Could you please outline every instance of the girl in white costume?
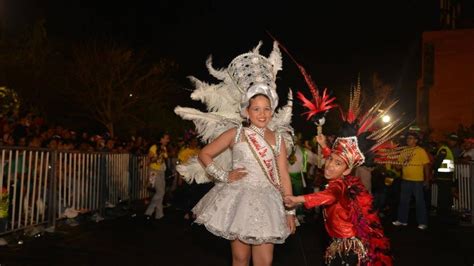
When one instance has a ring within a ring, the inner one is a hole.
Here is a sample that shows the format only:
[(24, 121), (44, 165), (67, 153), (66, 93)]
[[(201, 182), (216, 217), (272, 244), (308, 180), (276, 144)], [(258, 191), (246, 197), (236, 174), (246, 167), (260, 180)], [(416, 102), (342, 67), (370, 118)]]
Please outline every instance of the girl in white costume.
[[(195, 223), (203, 224), (211, 233), (231, 241), (233, 265), (248, 265), (251, 257), (255, 266), (272, 264), (274, 243), (283, 243), (290, 233), (295, 232), (295, 221), (294, 210), (286, 210), (283, 204), (283, 196), (292, 195), (291, 184), (287, 168), (287, 149), (292, 147), (291, 135), (293, 131), (289, 125), (291, 117), (291, 103), (274, 113), (278, 103), (275, 80), (277, 71), (281, 69), (281, 56), (275, 43), (274, 49), (268, 59), (258, 53), (258, 47), (251, 52), (236, 57), (229, 65), (228, 69), (217, 71), (208, 65), (210, 73), (224, 81), (216, 87), (198, 82), (198, 88), (191, 97), (200, 99), (208, 105), (217, 105), (213, 94), (219, 94), (220, 101), (228, 101), (215, 108), (207, 108), (215, 112), (202, 113), (193, 109), (178, 107), (174, 111), (184, 118), (194, 121), (202, 138), (210, 142), (199, 153), (199, 160), (178, 167), (178, 171), (189, 180), (204, 182), (202, 174), (217, 183), (192, 210), (196, 217)], [(223, 86), (230, 90), (223, 95)], [(242, 123), (245, 118), (248, 126), (243, 127)], [(200, 167), (195, 163), (200, 161)]]

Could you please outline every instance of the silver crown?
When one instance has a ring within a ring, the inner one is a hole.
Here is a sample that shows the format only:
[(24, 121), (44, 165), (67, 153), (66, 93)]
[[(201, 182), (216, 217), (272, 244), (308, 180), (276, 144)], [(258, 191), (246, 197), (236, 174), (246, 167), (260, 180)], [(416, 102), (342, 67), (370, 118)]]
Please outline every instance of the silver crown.
[[(275, 69), (274, 64), (267, 58), (259, 54), (257, 48), (252, 52), (242, 54), (233, 59), (227, 68), (227, 72), (237, 88), (242, 94), (240, 109), (241, 109), (241, 115), (244, 116), (244, 111), (248, 105), (250, 98), (257, 94), (262, 94), (266, 95), (270, 98), (272, 110), (275, 110), (278, 104), (278, 96), (276, 92), (276, 72), (280, 69)], [(275, 51), (271, 52), (279, 54), (279, 50)]]

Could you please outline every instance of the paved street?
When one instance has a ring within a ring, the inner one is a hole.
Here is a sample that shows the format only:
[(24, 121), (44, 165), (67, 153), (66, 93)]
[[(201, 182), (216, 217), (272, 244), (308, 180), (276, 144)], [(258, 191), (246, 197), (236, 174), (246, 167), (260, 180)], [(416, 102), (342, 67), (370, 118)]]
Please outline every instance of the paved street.
[[(151, 224), (145, 223), (141, 214), (143, 206), (138, 205), (128, 211), (122, 211), (123, 216), (113, 219), (107, 219), (98, 223), (83, 219), (78, 226), (60, 225), (54, 233), (47, 233), (37, 238), (27, 238), (16, 235), (10, 237), (10, 246), (0, 247), (0, 262), (2, 266), (21, 265), (191, 265), (195, 266), (230, 265), (230, 250), (228, 242), (213, 236), (201, 226), (188, 224), (182, 219), (183, 213), (170, 207), (166, 209), (166, 217), (159, 221)], [(435, 219), (431, 218), (429, 230), (419, 231), (413, 223), (405, 228), (395, 228), (386, 221), (386, 234), (390, 237), (396, 265), (457, 265), (474, 265), (474, 227), (464, 226), (447, 226), (437, 223)], [(274, 266), (292, 265), (322, 265), (322, 256), (324, 240), (321, 222), (313, 221), (300, 226), (296, 235), (291, 236), (285, 244), (276, 246)], [(12, 244), (13, 238), (25, 241), (22, 245)]]

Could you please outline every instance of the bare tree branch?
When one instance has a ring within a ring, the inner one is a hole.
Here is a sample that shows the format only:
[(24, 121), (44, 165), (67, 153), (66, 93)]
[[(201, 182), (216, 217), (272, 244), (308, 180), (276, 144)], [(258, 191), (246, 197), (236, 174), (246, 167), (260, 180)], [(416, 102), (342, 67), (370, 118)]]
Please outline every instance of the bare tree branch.
[(145, 65), (143, 56), (135, 54), (132, 49), (120, 47), (113, 43), (104, 45), (95, 42), (76, 47), (73, 58), (74, 62), (71, 71), (77, 85), (69, 91), (74, 100), (80, 104), (90, 114), (92, 118), (106, 127), (113, 136), (114, 125), (122, 121), (133, 117), (136, 121), (140, 121), (136, 112), (142, 110), (141, 106), (152, 104), (160, 105), (160, 99), (163, 100), (176, 84), (167, 73), (166, 69), (173, 69), (173, 62), (161, 61), (151, 66)]

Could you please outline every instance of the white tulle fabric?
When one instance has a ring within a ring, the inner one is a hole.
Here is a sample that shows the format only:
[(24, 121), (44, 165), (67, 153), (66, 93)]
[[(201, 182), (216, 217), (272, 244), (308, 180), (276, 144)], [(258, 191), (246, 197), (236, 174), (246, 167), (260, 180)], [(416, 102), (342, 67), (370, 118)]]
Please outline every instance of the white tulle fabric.
[(229, 240), (233, 240), (238, 239), (244, 243), (251, 244), (273, 243), (278, 244), (284, 243), (290, 232), (288, 227), (281, 194), (266, 178), (262, 170), (253, 156), (251, 151), (247, 142), (237, 142), (232, 149), (233, 161), (233, 169), (244, 167), (248, 173), (245, 177), (240, 180), (229, 183), (217, 183), (198, 203), (193, 209), (193, 213), (196, 214), (196, 223), (204, 225), (211, 233)]

